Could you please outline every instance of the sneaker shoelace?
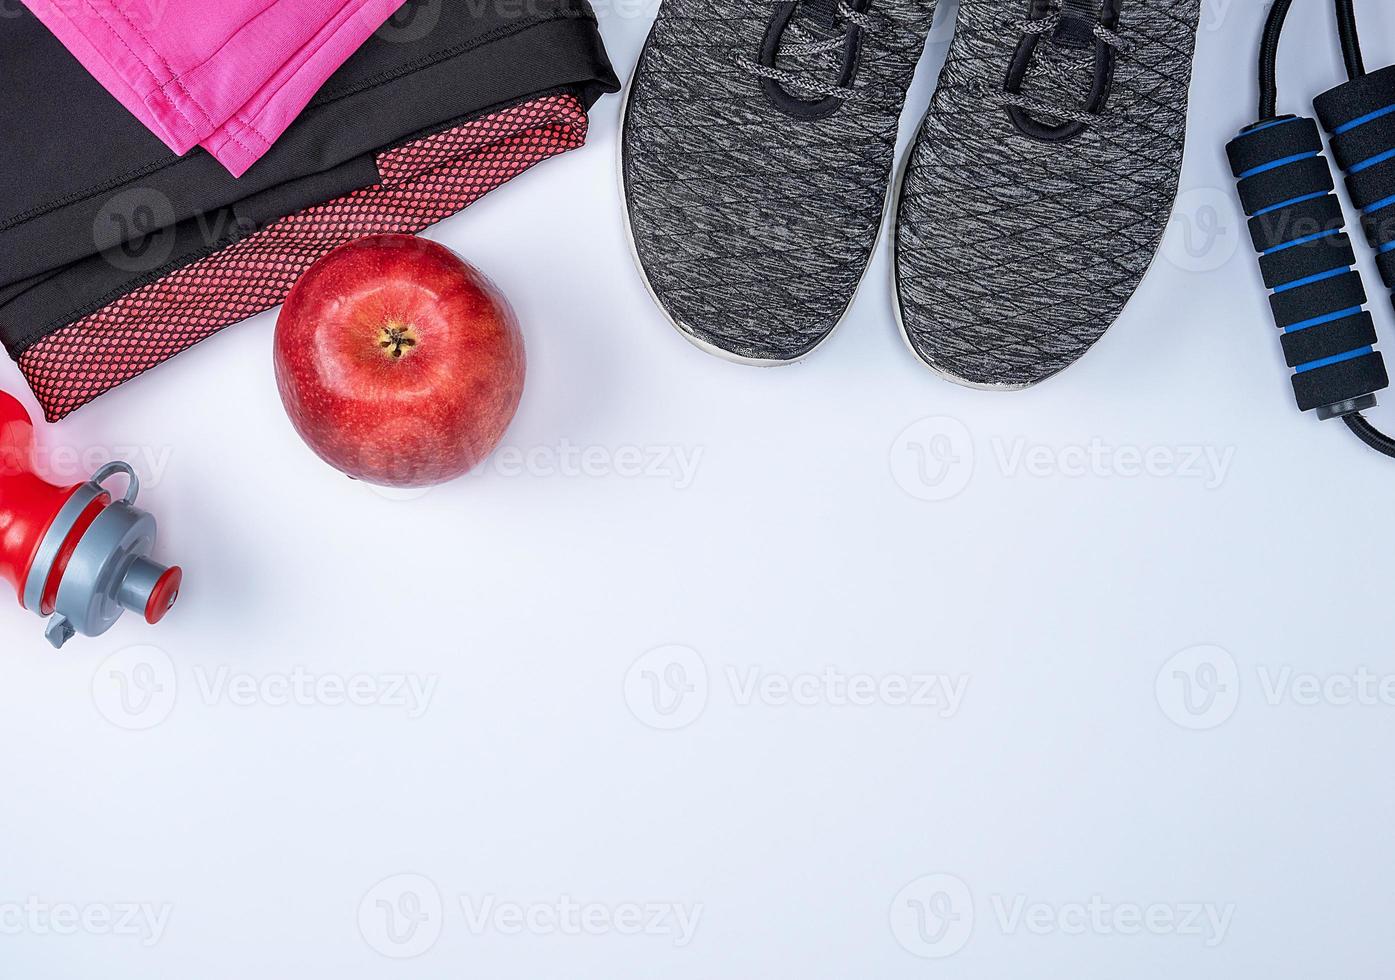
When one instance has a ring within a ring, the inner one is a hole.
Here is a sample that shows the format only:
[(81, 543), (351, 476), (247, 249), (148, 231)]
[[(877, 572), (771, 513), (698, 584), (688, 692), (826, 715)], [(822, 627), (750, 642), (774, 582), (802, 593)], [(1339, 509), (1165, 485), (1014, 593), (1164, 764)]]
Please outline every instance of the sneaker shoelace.
[[(1023, 121), (1034, 123), (1027, 134), (1042, 139), (1066, 139), (1100, 123), (1109, 94), (1108, 82), (1114, 60), (1129, 53), (1129, 42), (1102, 21), (1110, 0), (1054, 0), (1054, 6), (1042, 16), (1029, 18), (1010, 25), (1023, 35), (1002, 99), (1021, 129)], [(1078, 100), (1078, 106), (1063, 104), (1063, 100), (1038, 98), (1023, 91), (1028, 85), (1037, 83)], [(1056, 124), (1040, 122), (1043, 118)]]
[(832, 5), (825, 0), (794, 0), (776, 4), (760, 56), (756, 61), (744, 56), (737, 58), (741, 68), (765, 80), (768, 95), (772, 84), (796, 101), (810, 106), (821, 105), (831, 111), (857, 96), (853, 86), (858, 46), (864, 38), (877, 32), (883, 26), (870, 14), (842, 0)]

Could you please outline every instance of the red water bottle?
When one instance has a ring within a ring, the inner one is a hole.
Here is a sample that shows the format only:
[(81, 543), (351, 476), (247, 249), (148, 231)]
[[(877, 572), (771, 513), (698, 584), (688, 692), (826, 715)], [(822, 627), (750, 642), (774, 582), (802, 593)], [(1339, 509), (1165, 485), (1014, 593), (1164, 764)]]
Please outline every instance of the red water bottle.
[[(151, 624), (159, 623), (177, 600), (182, 580), (181, 568), (162, 566), (149, 558), (155, 544), (156, 522), (150, 514), (134, 506), (140, 481), (128, 463), (112, 461), (99, 469), (89, 481), (65, 487), (54, 486), (34, 473), (34, 429), (29, 415), (16, 399), (0, 391), (0, 578), (12, 584), (22, 607), (50, 619), (45, 636), (58, 648), (74, 635), (97, 636), (109, 629), (126, 610), (137, 611)], [(120, 473), (128, 478), (124, 495), (118, 500), (102, 484)]]

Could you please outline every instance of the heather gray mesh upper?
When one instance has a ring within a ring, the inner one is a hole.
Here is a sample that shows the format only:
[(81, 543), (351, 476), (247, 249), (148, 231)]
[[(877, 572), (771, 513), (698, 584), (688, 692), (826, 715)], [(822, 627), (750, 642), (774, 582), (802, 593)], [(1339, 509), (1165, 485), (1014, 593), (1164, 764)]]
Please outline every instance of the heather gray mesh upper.
[(1013, 54), (1023, 35), (1024, 0), (962, 0), (955, 35), (931, 107), (912, 151), (900, 198), (896, 248), (899, 305), (910, 344), (929, 365), (950, 376), (977, 385), (1022, 386), (1045, 379), (1077, 360), (1121, 312), (1152, 260), (1173, 205), (1182, 158), (1188, 91), (1200, 0), (1121, 0), (1115, 40), (1121, 47), (1106, 108), (1081, 135), (1057, 144), (1032, 138), (1016, 129), (1003, 105), (1009, 100), (1051, 123), (1079, 119), (1091, 76), (1073, 63), (1081, 55), (1045, 44), (1018, 97), (1005, 96), (1004, 85)]
[(824, 119), (797, 119), (778, 108), (762, 91), (758, 55), (775, 5), (759, 0), (665, 0), (638, 64), (628, 97), (623, 136), (623, 176), (635, 249), (651, 288), (673, 321), (690, 336), (741, 357), (788, 361), (809, 352), (835, 326), (851, 300), (875, 244), (891, 167), (899, 112), (931, 22), (934, 0), (872, 0), (863, 14), (846, 7), (836, 24), (821, 20), (836, 8), (824, 2), (819, 20), (797, 13), (783, 40), (774, 74), (805, 80), (792, 86), (799, 98), (815, 98), (836, 89), (841, 36), (851, 11), (860, 35), (856, 70), (840, 109)]

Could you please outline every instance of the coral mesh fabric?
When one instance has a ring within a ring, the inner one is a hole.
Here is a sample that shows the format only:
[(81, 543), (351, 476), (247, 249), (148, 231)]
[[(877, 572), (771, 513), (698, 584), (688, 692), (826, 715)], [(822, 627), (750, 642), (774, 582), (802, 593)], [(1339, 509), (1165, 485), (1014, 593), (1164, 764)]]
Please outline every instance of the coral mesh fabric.
[(383, 153), (378, 160), (381, 183), (287, 217), (238, 242), (132, 292), (104, 308), (54, 332), (23, 353), (17, 362), (51, 423), (107, 392), (228, 326), (280, 304), (303, 272), (316, 260), (339, 245), (377, 233), (415, 233), (451, 215), (546, 158), (583, 145), (588, 122), (582, 103), (570, 94), (541, 97)]

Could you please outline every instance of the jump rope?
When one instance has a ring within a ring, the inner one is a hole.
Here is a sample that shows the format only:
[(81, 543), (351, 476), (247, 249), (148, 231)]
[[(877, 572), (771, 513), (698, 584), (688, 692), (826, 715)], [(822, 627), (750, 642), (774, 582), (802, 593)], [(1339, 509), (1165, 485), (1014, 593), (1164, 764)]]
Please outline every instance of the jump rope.
[[(1395, 440), (1375, 428), (1363, 414), (1389, 382), (1362, 280), (1316, 120), (1309, 117), (1277, 113), (1276, 59), (1291, 0), (1275, 0), (1264, 27), (1259, 58), (1259, 118), (1226, 146), (1266, 288), (1300, 411), (1316, 411), (1319, 420), (1339, 418), (1369, 447), (1395, 458)], [(1361, 222), (1386, 287), (1395, 291), (1395, 66), (1366, 73), (1352, 0), (1335, 0), (1338, 32), (1349, 81), (1315, 98), (1314, 107), (1354, 205), (1361, 209)]]

